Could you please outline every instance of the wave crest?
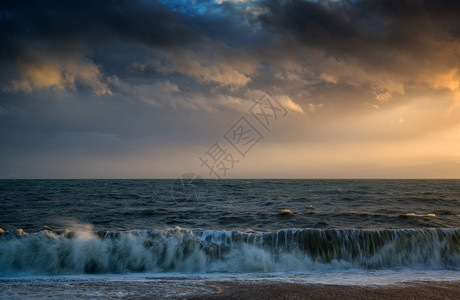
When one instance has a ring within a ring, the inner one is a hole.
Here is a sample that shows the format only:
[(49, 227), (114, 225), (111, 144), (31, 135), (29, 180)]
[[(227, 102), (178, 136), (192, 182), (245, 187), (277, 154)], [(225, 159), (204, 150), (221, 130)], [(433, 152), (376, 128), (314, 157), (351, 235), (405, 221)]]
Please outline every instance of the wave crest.
[(272, 232), (216, 231), (193, 231), (177, 228), (159, 231), (111, 231), (95, 233), (87, 231), (69, 231), (55, 232), (46, 230), (31, 235), (20, 231), (15, 233), (5, 232), (0, 237), (0, 273), (19, 272), (55, 274), (142, 272), (258, 272), (281, 271), (303, 271), (319, 269), (347, 269), (352, 268), (375, 269), (384, 269), (404, 267), (430, 269), (451, 269), (458, 270), (460, 266), (460, 229), (413, 229), (379, 230), (288, 229)]

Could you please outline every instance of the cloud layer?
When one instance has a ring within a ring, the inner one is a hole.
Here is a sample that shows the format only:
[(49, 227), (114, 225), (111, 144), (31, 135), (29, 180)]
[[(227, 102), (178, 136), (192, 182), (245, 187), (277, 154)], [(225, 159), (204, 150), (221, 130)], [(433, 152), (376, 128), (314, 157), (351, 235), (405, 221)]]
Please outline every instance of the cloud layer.
[[(4, 141), (1, 177), (16, 176), (48, 176), (38, 167), (52, 160), (50, 153), (58, 153), (70, 163), (53, 176), (64, 176), (66, 168), (72, 168), (71, 156), (83, 161), (91, 148), (96, 153), (121, 149), (114, 161), (136, 155), (136, 144), (156, 157), (164, 156), (164, 145), (190, 153), (190, 149), (201, 149), (211, 144), (265, 92), (270, 92), (289, 112), (289, 117), (269, 136), (275, 144), (257, 151), (281, 155), (279, 143), (294, 143), (291, 153), (300, 153), (313, 142), (324, 143), (323, 147), (339, 147), (341, 142), (362, 143), (372, 149), (376, 138), (391, 144), (423, 138), (412, 145), (442, 143), (456, 149), (460, 100), (460, 4), (456, 1), (393, 0), (361, 1), (268, 0), (256, 1), (135, 1), (119, 0), (65, 2), (54, 0), (39, 1), (3, 1), (0, 7), (0, 64), (0, 138)], [(458, 160), (450, 149), (446, 155), (425, 153), (419, 157), (432, 163)], [(165, 166), (138, 175), (144, 177), (168, 176), (181, 165), (169, 169)], [(94, 142), (95, 134), (102, 140), (116, 138), (110, 148)], [(411, 150), (404, 145), (399, 160), (409, 159)], [(98, 177), (111, 176), (102, 163)], [(241, 173), (258, 177), (260, 167)], [(289, 171), (273, 171), (273, 176), (289, 177)], [(23, 166), (19, 163), (26, 156), (36, 157)], [(135, 174), (136, 167), (122, 166), (130, 174)], [(377, 166), (370, 176), (379, 176)], [(351, 156), (347, 167), (355, 165)], [(378, 156), (371, 161), (378, 165)], [(48, 142), (42, 144), (39, 137)]]

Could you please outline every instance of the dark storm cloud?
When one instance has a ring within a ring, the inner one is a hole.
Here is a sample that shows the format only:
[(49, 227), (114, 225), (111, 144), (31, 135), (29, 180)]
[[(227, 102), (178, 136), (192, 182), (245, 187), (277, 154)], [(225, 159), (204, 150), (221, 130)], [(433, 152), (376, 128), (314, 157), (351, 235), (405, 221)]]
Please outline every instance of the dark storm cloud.
[(404, 54), (417, 57), (430, 57), (432, 42), (446, 41), (447, 42), (458, 41), (460, 34), (460, 23), (458, 19), (460, 12), (460, 2), (448, 0), (441, 1), (405, 0), (347, 1), (304, 1), (300, 0), (280, 1), (275, 0), (263, 2), (267, 12), (259, 18), (266, 29), (279, 36), (284, 41), (291, 42), (290, 47), (304, 47), (320, 49), (327, 54), (345, 58), (349, 56), (365, 62), (387, 64), (390, 57)]
[[(153, 79), (159, 79), (155, 68), (145, 69), (145, 62), (156, 58), (166, 60), (166, 64), (173, 65), (176, 58), (183, 58), (187, 65), (160, 70), (160, 73), (167, 73), (168, 78), (176, 73), (199, 79), (204, 78), (205, 84), (211, 78), (219, 78), (217, 82), (225, 84), (245, 82), (249, 80), (243, 71), (234, 70), (227, 61), (236, 61), (240, 57), (249, 60), (243, 46), (249, 44), (252, 39), (257, 40), (250, 26), (251, 18), (249, 13), (237, 14), (241, 9), (233, 8), (230, 4), (199, 1), (192, 4), (185, 2), (180, 5), (174, 2), (144, 1), (42, 1), (38, 2), (18, 1), (7, 1), (0, 7), (0, 37), (2, 44), (0, 51), (0, 60), (4, 67), (0, 72), (0, 77), (4, 91), (14, 92), (21, 91), (31, 92), (38, 89), (51, 87), (75, 91), (81, 87), (95, 82), (91, 88), (98, 94), (111, 92), (105, 77), (114, 75), (124, 79), (131, 76), (139, 76), (144, 77), (148, 74), (153, 74)], [(199, 70), (190, 68), (200, 57), (211, 61), (198, 61), (202, 65), (212, 65), (215, 71), (209, 71), (210, 67)], [(243, 48), (236, 53), (231, 49), (236, 45)], [(240, 77), (233, 80), (228, 75), (233, 72)], [(141, 72), (134, 72), (137, 66)], [(225, 65), (219, 65), (222, 59)]]
[[(379, 105), (411, 91), (421, 91), (429, 89), (441, 90), (457, 93), (459, 86), (460, 74), (458, 69), (460, 64), (460, 23), (458, 19), (460, 12), (460, 2), (447, 0), (443, 1), (406, 0), (346, 1), (312, 1), (292, 0), (288, 1), (268, 0), (260, 3), (262, 13), (258, 17), (263, 32), (271, 37), (270, 47), (264, 47), (261, 57), (268, 62), (274, 76), (270, 81), (272, 85), (289, 91), (291, 97), (296, 100), (307, 94), (315, 93), (320, 97), (332, 93), (338, 95), (340, 100), (327, 99), (329, 107), (340, 106), (340, 103), (347, 102), (351, 104), (376, 101)], [(356, 88), (361, 92), (361, 97), (343, 97), (348, 87)], [(453, 100), (459, 96), (452, 94)], [(291, 88), (298, 85), (299, 89)]]
[[(184, 2), (180, 1), (90, 1), (4, 1), (0, 13), (0, 36), (2, 43), (0, 57), (6, 66), (2, 74), (3, 81), (15, 73), (13, 65), (19, 60), (38, 60), (47, 53), (56, 57), (83, 56), (93, 55), (105, 65), (130, 64), (133, 59), (152, 56), (133, 44), (162, 49), (178, 48), (185, 49), (191, 44), (195, 44), (194, 52), (207, 48), (210, 40), (222, 42), (232, 51), (223, 51), (217, 58), (224, 59), (233, 56), (241, 56), (247, 61), (249, 56), (253, 62), (277, 65), (281, 61), (288, 59), (297, 60), (299, 64), (311, 63), (312, 58), (305, 54), (305, 48), (319, 50), (326, 56), (333, 56), (343, 60), (354, 59), (359, 64), (381, 68), (413, 71), (413, 65), (417, 59), (434, 59), (441, 41), (448, 43), (447, 48), (457, 41), (460, 31), (458, 19), (460, 4), (456, 1), (379, 0), (375, 1), (303, 1), (299, 0), (283, 1), (273, 0), (242, 3), (203, 1)], [(458, 59), (451, 50), (442, 61), (443, 65), (454, 63)], [(258, 75), (244, 71), (253, 78)], [(232, 53), (236, 47), (238, 52)]]
[[(145, 47), (153, 49), (169, 49), (183, 46), (202, 37), (201, 29), (190, 21), (187, 16), (172, 11), (157, 1), (46, 1), (4, 1), (0, 7), (0, 61), (3, 67), (0, 71), (0, 82), (4, 91), (12, 92), (23, 91), (30, 92), (45, 88), (76, 91), (82, 87), (88, 87), (98, 94), (111, 93), (105, 76), (118, 75), (123, 78), (129, 66), (137, 56), (145, 57)], [(112, 72), (106, 74), (105, 67)]]
[(4, 47), (2, 47), (1, 53), (12, 55), (22, 48), (25, 43), (32, 42), (29, 46), (33, 46), (33, 42), (44, 43), (48, 42), (53, 45), (77, 42), (82, 42), (90, 45), (113, 39), (118, 39), (140, 43), (155, 47), (160, 46), (173, 46), (185, 43), (191, 39), (197, 38), (199, 29), (188, 21), (186, 17), (172, 12), (161, 4), (155, 1), (116, 1), (112, 0), (100, 1), (48, 1), (6, 1), (2, 3), (0, 32)]

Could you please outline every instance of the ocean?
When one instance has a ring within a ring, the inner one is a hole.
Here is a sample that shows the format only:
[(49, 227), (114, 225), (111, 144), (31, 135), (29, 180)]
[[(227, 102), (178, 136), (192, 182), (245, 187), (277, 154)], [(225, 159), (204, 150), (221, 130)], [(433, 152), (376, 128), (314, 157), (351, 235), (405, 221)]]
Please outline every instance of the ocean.
[(280, 282), (311, 284), (380, 285), (417, 281), (460, 281), (460, 180), (275, 180), (249, 179), (221, 180), (185, 179), (172, 180), (0, 180), (0, 226), (4, 232), (0, 236), (0, 297), (23, 298), (44, 298), (57, 293), (73, 299), (81, 296), (114, 298), (133, 296), (119, 287), (127, 285), (132, 293), (148, 294), (155, 298), (181, 297), (210, 289), (204, 283), (211, 281)]

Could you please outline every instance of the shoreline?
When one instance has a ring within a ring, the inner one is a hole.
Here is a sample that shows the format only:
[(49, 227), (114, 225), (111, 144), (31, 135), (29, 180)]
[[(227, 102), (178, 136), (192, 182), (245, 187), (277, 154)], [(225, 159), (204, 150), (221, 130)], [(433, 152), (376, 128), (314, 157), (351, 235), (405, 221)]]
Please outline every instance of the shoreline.
[(172, 279), (168, 280), (131, 280), (109, 281), (92, 280), (22, 281), (0, 279), (0, 299), (43, 299), (51, 297), (70, 299), (90, 298), (95, 299), (186, 299), (190, 300), (237, 299), (405, 299), (459, 299), (460, 280), (452, 281), (417, 281), (384, 285), (347, 285), (325, 284), (306, 284), (263, 281), (259, 282), (250, 282), (242, 280), (233, 281), (191, 280)]
[(220, 299), (323, 299), (429, 299), (460, 299), (460, 281), (446, 282), (433, 282), (420, 281), (416, 282), (385, 285), (344, 285), (302, 284), (290, 283), (248, 283), (216, 282), (209, 285), (216, 288), (216, 292), (212, 294), (200, 294), (187, 297), (188, 300), (203, 299), (207, 300)]

